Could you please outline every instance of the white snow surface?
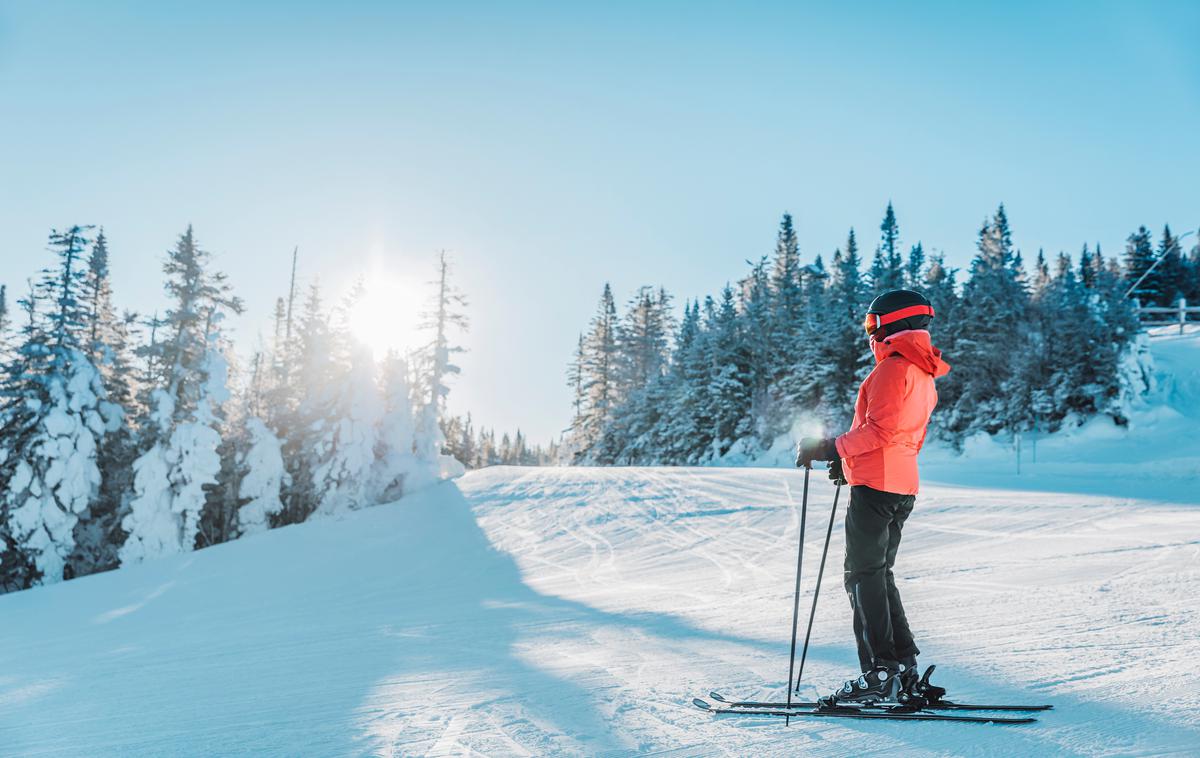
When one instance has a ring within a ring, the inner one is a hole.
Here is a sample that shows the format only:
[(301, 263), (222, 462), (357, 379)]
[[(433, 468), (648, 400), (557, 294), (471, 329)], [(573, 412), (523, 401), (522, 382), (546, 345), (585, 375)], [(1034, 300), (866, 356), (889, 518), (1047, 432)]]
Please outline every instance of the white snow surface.
[[(424, 490), (394, 503), (49, 587), (0, 597), (0, 753), (8, 755), (577, 755), (663, 752), (679, 755), (926, 755), (1193, 754), (1200, 749), (1200, 695), (1193, 678), (1200, 651), (1200, 509), (1196, 504), (1047, 492), (932, 486), (921, 494), (901, 549), (896, 573), (926, 662), (939, 663), (938, 678), (961, 700), (1046, 701), (1057, 706), (1030, 727), (803, 720), (789, 727), (769, 718), (713, 718), (688, 704), (714, 687), (732, 695), (779, 698), (786, 675), (802, 473), (768, 469), (490, 469)], [(839, 586), (840, 527), (834, 534), (806, 672), (806, 694), (832, 687), (855, 668), (848, 607)], [(803, 607), (809, 602), (834, 489), (815, 476), (810, 490)]]

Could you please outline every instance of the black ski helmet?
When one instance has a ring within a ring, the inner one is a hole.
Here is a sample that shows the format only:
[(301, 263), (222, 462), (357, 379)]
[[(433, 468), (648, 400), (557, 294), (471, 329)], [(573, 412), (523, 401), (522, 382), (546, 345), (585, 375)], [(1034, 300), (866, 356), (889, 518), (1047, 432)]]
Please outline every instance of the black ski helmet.
[(877, 296), (869, 306), (864, 326), (868, 333), (879, 339), (905, 330), (916, 329), (927, 330), (934, 313), (931, 303), (924, 295), (911, 290), (893, 290)]

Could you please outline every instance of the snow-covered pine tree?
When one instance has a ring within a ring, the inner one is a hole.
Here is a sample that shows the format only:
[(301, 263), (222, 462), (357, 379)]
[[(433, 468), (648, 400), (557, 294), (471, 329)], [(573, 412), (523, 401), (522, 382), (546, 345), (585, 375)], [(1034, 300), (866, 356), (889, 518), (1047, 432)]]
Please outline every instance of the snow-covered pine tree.
[(572, 362), (568, 365), (567, 376), (567, 385), (572, 389), (572, 415), (569, 428), (574, 430), (582, 421), (583, 410), (586, 397), (584, 391), (585, 374), (584, 370), (585, 348), (584, 335), (580, 332)]
[(376, 504), (372, 491), (376, 447), (378, 440), (377, 428), (384, 411), (376, 378), (376, 366), (370, 348), (357, 342), (352, 348), (349, 372), (339, 383), (329, 418), (316, 441), (312, 474), (313, 492), (317, 502), (316, 513), (327, 516), (339, 514)]
[(101, 439), (115, 429), (120, 420), (120, 409), (106, 401), (101, 375), (86, 354), (87, 312), (81, 300), (86, 283), (85, 253), (88, 227), (74, 226), (63, 232), (52, 231), (48, 245), (58, 258), (57, 267), (46, 269), (22, 305), (28, 317), (17, 354), (7, 367), (0, 388), (0, 552), (0, 585), (8, 591), (69, 578), (68, 560), (76, 548), (75, 529), (81, 514), (86, 514), (99, 496), (101, 481), (97, 450)]
[(660, 419), (661, 459), (665, 463), (684, 464), (696, 461), (710, 447), (712, 430), (711, 415), (712, 407), (709, 401), (709, 377), (713, 368), (709, 359), (708, 338), (702, 327), (699, 301), (694, 301), (689, 305), (685, 304), (684, 315), (675, 341), (673, 358), (667, 383), (670, 389), (669, 411)]
[(129, 314), (118, 316), (112, 301), (107, 238), (101, 228), (91, 248), (80, 302), (86, 314), (86, 332), (85, 353), (100, 373), (108, 401), (113, 404), (116, 415), (115, 428), (99, 439), (98, 464), (103, 475), (99, 496), (76, 526), (76, 550), (71, 559), (72, 574), (79, 576), (113, 568), (119, 565), (118, 548), (125, 539), (119, 523), (125, 514), (125, 500), (132, 486), (132, 465), (137, 453), (131, 421), (140, 411), (131, 350), (130, 327), (136, 317)]
[(823, 381), (823, 413), (833, 428), (844, 428), (852, 417), (854, 400), (859, 383), (872, 364), (871, 357), (862, 329), (862, 319), (870, 299), (861, 271), (861, 264), (855, 233), (852, 227), (847, 236), (845, 252), (838, 250), (834, 255), (825, 311), (829, 319), (820, 326), (814, 336), (820, 343), (817, 355), (829, 369)]
[[(385, 359), (383, 367), (383, 414), (379, 424), (371, 496), (377, 502), (390, 502), (435, 480), (437, 471), (434, 465), (418, 460), (414, 451), (416, 429), (412, 402), (413, 398), (407, 362), (397, 354), (391, 352)], [(461, 450), (459, 460), (466, 466), (472, 465), (470, 450)], [(456, 430), (455, 437), (446, 437), (459, 443), (464, 435), (464, 430)]]
[(656, 450), (652, 433), (661, 412), (662, 380), (668, 364), (671, 322), (670, 305), (671, 299), (664, 289), (655, 290), (650, 287), (641, 287), (630, 301), (625, 316), (617, 325), (617, 349), (616, 374), (617, 394), (621, 399), (604, 434), (603, 449), (610, 451), (615, 460), (646, 460), (654, 457)]
[(448, 380), (450, 376), (458, 374), (461, 369), (451, 361), (454, 354), (464, 352), (463, 348), (452, 343), (452, 330), (467, 330), (468, 320), (464, 310), (468, 300), (450, 280), (451, 264), (444, 250), (440, 251), (437, 262), (437, 278), (431, 283), (436, 289), (429, 308), (422, 315), (422, 329), (432, 332), (433, 339), (426, 349), (423, 376), (424, 403), (418, 412), (415, 439), (416, 454), (419, 459), (445, 468), (444, 475), (455, 474), (449, 456), (443, 456), (444, 439), (441, 432), (440, 419), (445, 411), (445, 404), (449, 391)]
[(740, 325), (732, 288), (727, 284), (723, 290), (720, 305), (713, 315), (707, 329), (710, 333), (713, 367), (713, 373), (709, 381), (708, 395), (713, 404), (710, 447), (707, 454), (713, 461), (726, 454), (737, 440), (751, 433), (749, 413), (751, 402), (750, 374), (745, 342), (740, 332)]
[(961, 392), (957, 403), (946, 415), (948, 430), (957, 435), (980, 430), (993, 434), (1003, 429), (1013, 429), (1016, 421), (1009, 406), (1009, 396), (1016, 393), (1009, 382), (1013, 375), (1012, 355), (1021, 355), (1028, 298), (1019, 278), (1006, 215), (1002, 204), (992, 219), (985, 222), (979, 234), (978, 253), (972, 261), (971, 275), (964, 287), (962, 300), (969, 313), (971, 328), (959, 331), (956, 347), (957, 362), (955, 368)]
[(283, 460), (281, 442), (261, 419), (249, 416), (245, 425), (246, 443), (238, 458), (239, 483), (238, 488), (239, 505), (237, 513), (237, 526), (239, 537), (262, 532), (270, 528), (271, 521), (283, 508), (281, 494), (289, 479)]
[(790, 216), (786, 215), (780, 230), (773, 270), (768, 272), (766, 256), (754, 262), (747, 277), (739, 281), (738, 294), (742, 334), (746, 341), (748, 380), (750, 388), (750, 426), (756, 442), (769, 441), (795, 399), (793, 389), (789, 382), (795, 375), (793, 370), (804, 344), (803, 336), (806, 326), (799, 259)]
[(585, 342), (583, 391), (586, 398), (582, 414), (572, 432), (580, 462), (611, 463), (616, 453), (604, 449), (601, 444), (607, 427), (618, 404), (617, 314), (610, 284), (606, 282), (596, 314), (593, 318)]
[[(971, 330), (974, 326), (968, 315), (965, 319), (960, 318), (960, 303), (957, 281), (958, 270), (946, 266), (943, 254), (939, 253), (930, 257), (923, 279), (923, 286), (919, 289), (930, 300), (935, 312), (930, 328), (934, 344), (946, 355), (954, 367), (950, 374), (938, 380), (937, 388), (940, 406), (953, 409), (961, 393), (957, 363), (957, 338), (960, 331)], [(932, 429), (942, 434), (946, 428), (947, 414), (935, 413), (931, 419)]]
[(225, 275), (211, 270), (211, 255), (198, 245), (190, 224), (164, 262), (165, 288), (173, 303), (160, 327), (165, 333), (145, 350), (155, 373), (150, 416), (143, 428), (143, 452), (134, 463), (133, 496), (121, 525), (129, 535), (119, 554), (123, 565), (194, 549), (208, 490), (216, 485), (221, 467), (220, 405), (228, 398), (226, 361), (221, 349), (220, 324), (226, 313), (241, 313), (241, 301), (232, 295)]
[(300, 394), (292, 421), (280, 434), (285, 462), (289, 475), (289, 484), (285, 487), (284, 510), (275, 520), (279, 525), (303, 522), (316, 508), (319, 502), (313, 475), (316, 458), (314, 451), (327, 426), (333, 423), (336, 384), (342, 368), (333, 361), (333, 341), (332, 328), (324, 308), (319, 285), (311, 283), (296, 330), (297, 356), (294, 379)]

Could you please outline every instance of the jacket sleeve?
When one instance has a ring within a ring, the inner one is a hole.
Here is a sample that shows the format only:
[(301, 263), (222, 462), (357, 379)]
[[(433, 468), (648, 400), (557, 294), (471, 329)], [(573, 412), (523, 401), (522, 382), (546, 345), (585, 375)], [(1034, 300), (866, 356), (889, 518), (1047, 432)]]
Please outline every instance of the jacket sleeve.
[(867, 389), (865, 419), (863, 425), (836, 438), (836, 449), (843, 458), (861, 455), (891, 444), (899, 431), (903, 407), (909, 394), (907, 362), (888, 358), (881, 363)]

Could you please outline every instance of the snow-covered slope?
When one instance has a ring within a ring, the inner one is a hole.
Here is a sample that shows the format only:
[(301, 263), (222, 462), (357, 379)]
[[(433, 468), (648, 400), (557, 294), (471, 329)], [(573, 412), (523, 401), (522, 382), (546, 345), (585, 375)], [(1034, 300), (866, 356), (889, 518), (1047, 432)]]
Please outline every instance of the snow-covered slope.
[[(1058, 707), (1030, 726), (778, 721), (745, 717), (714, 719), (688, 704), (712, 688), (757, 698), (783, 696), (803, 473), (787, 469), (489, 469), (425, 490), (398, 503), (273, 531), (194, 553), (0, 598), (0, 756), (582, 755), (654, 752), (678, 755), (923, 755), (1200, 754), (1200, 496), (1196, 474), (1199, 344), (1186, 338), (1155, 344), (1164, 401), (1138, 411), (1128, 432), (1085, 430), (1039, 445), (1039, 462), (1016, 475), (983, 455), (926, 463), (926, 485), (906, 531), (896, 572), (926, 663), (939, 663), (939, 679), (963, 700), (1051, 701)], [(814, 630), (805, 695), (833, 687), (856, 667), (840, 573), (842, 498)], [(803, 606), (807, 609), (834, 488), (818, 474), (810, 493)]]
[[(185, 556), (0, 598), (0, 755), (569, 755), (672, 751), (679, 755), (880, 754), (1067, 754), (1195, 752), (1200, 746), (1200, 693), (1194, 685), (1195, 660), (1200, 660), (1200, 507), (1119, 498), (941, 487), (923, 493), (906, 535), (898, 574), (927, 662), (938, 662), (943, 682), (964, 699), (1050, 700), (1059, 707), (1032, 727), (804, 722), (790, 726), (753, 718), (713, 720), (687, 703), (715, 686), (740, 695), (780, 696), (785, 677), (801, 473), (756, 469), (498, 469), (474, 473), (391, 505), (268, 533)], [(836, 528), (806, 681), (827, 689), (854, 667), (849, 614), (838, 585)], [(806, 606), (833, 491), (815, 478), (810, 498)]]

